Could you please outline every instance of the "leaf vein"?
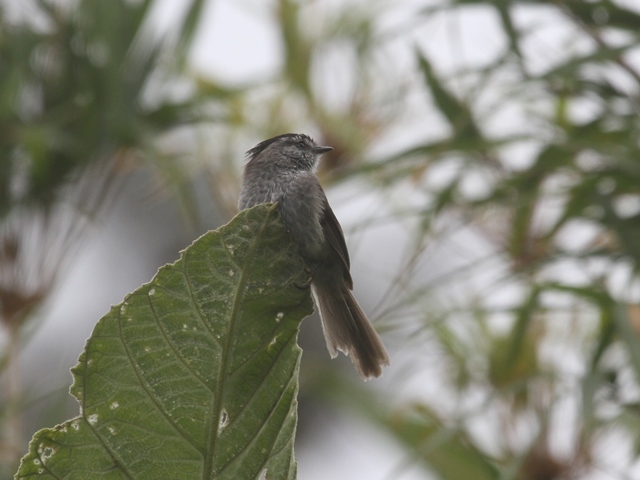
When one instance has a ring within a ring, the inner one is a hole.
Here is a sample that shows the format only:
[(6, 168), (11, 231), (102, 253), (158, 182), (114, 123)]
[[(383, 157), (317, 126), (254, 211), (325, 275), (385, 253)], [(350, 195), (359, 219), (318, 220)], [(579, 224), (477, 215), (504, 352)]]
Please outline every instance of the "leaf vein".
[(211, 388), (206, 382), (187, 362), (184, 356), (175, 346), (173, 342), (168, 335), (161, 321), (160, 320), (152, 301), (151, 302), (151, 297), (147, 296), (148, 302), (159, 329), (163, 336), (167, 344), (171, 349), (174, 354), (185, 368), (204, 386), (210, 391), (213, 392)]
[[(245, 444), (239, 452), (232, 458), (221, 468), (221, 472), (222, 471), (239, 458), (249, 447), (255, 440), (264, 429), (273, 415), (277, 408), (280, 404), (284, 396), (288, 393), (291, 382), (296, 380), (294, 378), (290, 378), (286, 388), (283, 389), (278, 399), (274, 404), (271, 409), (267, 418), (262, 424), (259, 429), (255, 432)], [(285, 416), (280, 426), (286, 421), (287, 416)]]
[[(118, 312), (118, 326), (120, 335), (118, 337), (126, 352), (130, 365), (131, 365), (140, 385), (151, 401), (155, 405), (157, 410), (182, 438), (195, 448), (195, 450), (202, 455), (203, 453), (180, 426), (174, 421), (164, 409), (162, 405), (158, 400), (155, 395), (150, 389), (145, 377), (140, 373), (138, 368), (134, 361), (130, 350), (122, 335), (122, 324), (120, 320), (121, 316)], [(155, 315), (152, 309), (152, 313)]]

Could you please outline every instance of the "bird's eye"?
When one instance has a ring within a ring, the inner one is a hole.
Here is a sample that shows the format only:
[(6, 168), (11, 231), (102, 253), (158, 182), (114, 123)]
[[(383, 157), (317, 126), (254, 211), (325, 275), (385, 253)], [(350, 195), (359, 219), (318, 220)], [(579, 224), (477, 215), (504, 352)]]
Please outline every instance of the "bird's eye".
[(306, 146), (305, 142), (301, 141), (298, 141), (297, 143), (298, 147), (302, 149), (306, 147)]

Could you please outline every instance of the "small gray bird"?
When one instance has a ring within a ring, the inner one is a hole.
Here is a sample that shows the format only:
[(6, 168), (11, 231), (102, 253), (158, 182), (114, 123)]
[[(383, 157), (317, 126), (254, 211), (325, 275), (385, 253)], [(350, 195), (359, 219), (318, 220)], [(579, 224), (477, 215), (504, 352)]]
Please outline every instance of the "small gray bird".
[(352, 294), (353, 284), (350, 272), (350, 261), (342, 229), (329, 204), (324, 191), (314, 171), (320, 155), (331, 150), (329, 146), (320, 146), (307, 135), (287, 133), (263, 141), (248, 151), (239, 206), (241, 210), (263, 203), (277, 203), (282, 220), (293, 239), (298, 245), (304, 261), (311, 274), (311, 287), (321, 318), (327, 346), (332, 358), (336, 358), (338, 350), (350, 356), (359, 375), (364, 379), (380, 376), (384, 365), (389, 365), (389, 357), (380, 338)]

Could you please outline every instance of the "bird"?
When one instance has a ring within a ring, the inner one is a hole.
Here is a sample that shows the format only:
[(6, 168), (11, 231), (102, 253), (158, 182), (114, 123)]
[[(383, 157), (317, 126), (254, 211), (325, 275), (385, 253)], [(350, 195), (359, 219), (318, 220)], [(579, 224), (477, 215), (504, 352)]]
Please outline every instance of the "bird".
[(240, 211), (264, 203), (276, 203), (283, 224), (298, 247), (302, 258), (310, 275), (310, 286), (321, 320), (325, 339), (330, 356), (334, 358), (341, 352), (349, 356), (358, 374), (365, 380), (382, 375), (382, 368), (390, 364), (389, 356), (378, 334), (353, 295), (353, 282), (350, 270), (350, 260), (343, 231), (329, 203), (315, 171), (321, 155), (334, 149), (332, 147), (319, 145), (307, 134), (285, 133), (263, 141), (247, 151), (242, 184), (238, 205)]

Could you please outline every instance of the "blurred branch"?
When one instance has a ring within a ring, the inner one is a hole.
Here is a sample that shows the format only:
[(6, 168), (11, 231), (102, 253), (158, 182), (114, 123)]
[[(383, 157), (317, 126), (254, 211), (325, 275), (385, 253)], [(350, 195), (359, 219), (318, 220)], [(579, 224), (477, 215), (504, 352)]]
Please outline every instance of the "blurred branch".
[[(604, 39), (599, 30), (594, 23), (598, 16), (610, 17), (614, 15), (612, 27), (620, 25), (616, 20), (625, 22), (633, 22), (632, 26), (637, 28), (638, 23), (640, 23), (640, 16), (609, 1), (599, 1), (587, 6), (581, 2), (561, 0), (551, 0), (556, 5), (590, 36), (597, 44), (600, 49), (606, 51), (612, 51), (613, 49)], [(614, 61), (628, 73), (633, 77), (637, 85), (640, 85), (640, 73), (621, 56), (615, 56)], [(607, 26), (604, 22), (602, 26)], [(590, 22), (585, 21), (588, 18)]]

